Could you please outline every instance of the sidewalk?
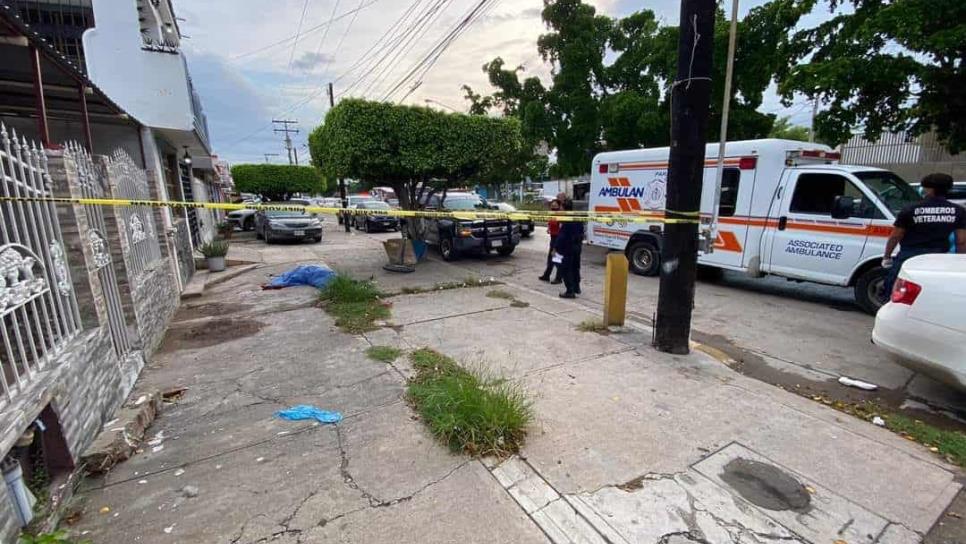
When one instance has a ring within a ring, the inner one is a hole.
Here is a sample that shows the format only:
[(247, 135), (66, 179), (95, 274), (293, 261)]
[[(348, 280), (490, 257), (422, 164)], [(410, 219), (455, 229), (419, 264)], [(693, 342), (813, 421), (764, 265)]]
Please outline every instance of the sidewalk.
[[(920, 541), (959, 490), (958, 470), (894, 434), (737, 373), (702, 353), (680, 358), (649, 349), (650, 330), (637, 326), (609, 336), (575, 331), (576, 324), (593, 316), (582, 306), (515, 285), (457, 289), (393, 297), (392, 325), (364, 336), (347, 335), (334, 328), (330, 317), (314, 305), (314, 290), (259, 291), (258, 284), (294, 263), (281, 263), (288, 248), (301, 258), (304, 247), (271, 246), (261, 267), (216, 286), (181, 309), (161, 352), (142, 376), (138, 389), (186, 387), (185, 397), (165, 410), (149, 433), (162, 436), (163, 448), (137, 455), (101, 479), (84, 483), (85, 513), (72, 530), (98, 543), (161, 542), (634, 542), (653, 543), (718, 542), (903, 543)], [(403, 357), (392, 366), (370, 361), (363, 353), (371, 345), (393, 345), (407, 349), (428, 346), (469, 364), (484, 364), (524, 383), (534, 400), (536, 419), (521, 455), (501, 462), (453, 455), (432, 439), (402, 399), (408, 368)], [(334, 237), (311, 251), (332, 266), (364, 279), (373, 275), (385, 291), (463, 279), (464, 270), (433, 260), (407, 276), (386, 274), (381, 246), (368, 236)], [(343, 412), (347, 418), (334, 427), (294, 423), (272, 418), (277, 409), (301, 402)], [(508, 300), (484, 296), (495, 287), (530, 305), (513, 308)]]

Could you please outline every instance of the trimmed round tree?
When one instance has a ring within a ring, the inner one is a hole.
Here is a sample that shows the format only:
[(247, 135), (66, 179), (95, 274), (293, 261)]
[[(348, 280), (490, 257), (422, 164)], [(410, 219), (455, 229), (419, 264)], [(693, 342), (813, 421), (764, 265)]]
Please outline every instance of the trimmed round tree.
[(239, 164), (230, 168), (237, 191), (257, 194), (270, 201), (282, 201), (290, 199), (294, 194), (320, 194), (326, 190), (326, 182), (321, 173), (317, 168), (310, 166), (280, 165), (271, 164)]

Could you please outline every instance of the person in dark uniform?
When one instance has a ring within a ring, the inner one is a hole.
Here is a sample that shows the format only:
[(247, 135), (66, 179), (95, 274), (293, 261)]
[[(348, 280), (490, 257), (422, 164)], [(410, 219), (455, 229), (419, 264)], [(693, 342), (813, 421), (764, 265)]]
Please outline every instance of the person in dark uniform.
[[(572, 298), (581, 293), (580, 286), (580, 263), (582, 243), (584, 236), (584, 223), (577, 221), (563, 221), (554, 248), (556, 252), (563, 256), (563, 261), (560, 265), (566, 290), (560, 294), (560, 298)], [(563, 211), (573, 211), (573, 200), (565, 199), (562, 204)]]
[[(954, 234), (956, 253), (966, 253), (966, 209), (947, 200), (946, 196), (953, 185), (953, 179), (947, 174), (933, 173), (924, 177), (921, 182), (924, 194), (924, 199), (901, 210), (897, 216), (892, 233), (886, 244), (882, 267), (890, 269), (885, 286), (887, 296), (891, 291), (902, 265), (905, 260), (922, 254), (947, 253), (950, 249), (950, 236)], [(892, 259), (893, 250), (900, 245), (899, 253)]]

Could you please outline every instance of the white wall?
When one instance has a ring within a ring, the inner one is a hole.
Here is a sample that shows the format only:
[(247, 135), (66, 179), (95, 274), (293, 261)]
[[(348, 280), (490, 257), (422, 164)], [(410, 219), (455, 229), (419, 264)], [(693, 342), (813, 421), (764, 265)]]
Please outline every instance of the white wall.
[(86, 30), (83, 39), (88, 75), (101, 89), (124, 109), (147, 126), (188, 131), (193, 131), (193, 116), (185, 63), (180, 52), (172, 53), (144, 50), (139, 30), (138, 14), (135, 0), (93, 0), (96, 27)]

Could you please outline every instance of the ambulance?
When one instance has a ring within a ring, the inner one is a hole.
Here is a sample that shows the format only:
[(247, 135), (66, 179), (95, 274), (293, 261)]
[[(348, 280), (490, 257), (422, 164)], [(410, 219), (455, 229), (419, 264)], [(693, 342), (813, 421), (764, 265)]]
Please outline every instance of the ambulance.
[[(868, 313), (875, 313), (887, 298), (883, 288), (886, 271), (880, 265), (894, 218), (901, 208), (920, 199), (916, 191), (894, 173), (871, 167), (839, 164), (840, 156), (827, 146), (790, 140), (766, 139), (727, 143), (717, 217), (713, 213), (719, 144), (707, 145), (700, 210), (701, 232), (709, 238), (697, 260), (702, 269), (736, 270), (757, 278), (772, 274), (796, 281), (805, 281), (853, 288), (856, 302)], [(587, 243), (626, 252), (632, 272), (645, 276), (659, 274), (669, 154), (669, 147), (599, 153), (593, 160), (588, 208), (592, 211), (638, 214), (648, 222), (592, 222), (588, 224)]]

